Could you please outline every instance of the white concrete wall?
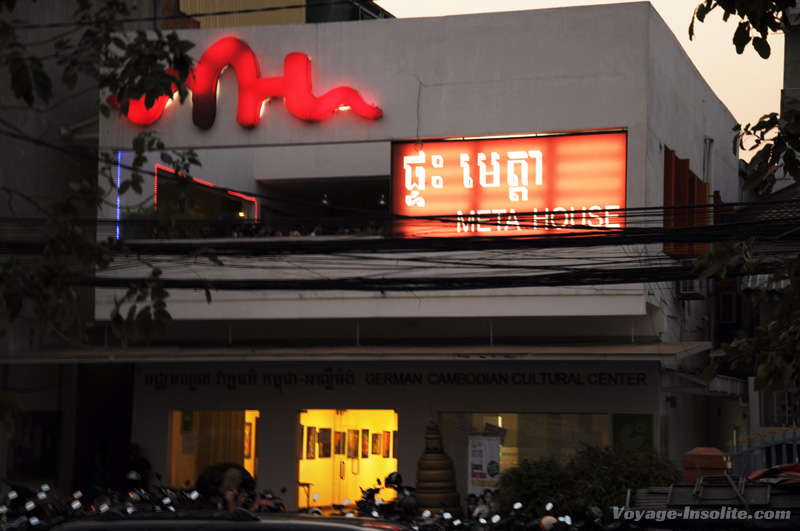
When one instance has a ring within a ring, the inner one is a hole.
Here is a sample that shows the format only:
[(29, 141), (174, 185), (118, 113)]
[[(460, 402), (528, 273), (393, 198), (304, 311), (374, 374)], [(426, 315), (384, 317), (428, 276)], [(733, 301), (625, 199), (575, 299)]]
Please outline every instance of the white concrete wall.
[[(731, 148), (735, 119), (706, 83), (674, 36), (654, 8), (650, 5), (648, 22), (649, 34), (647, 57), (647, 126), (645, 200), (648, 206), (663, 204), (664, 183), (663, 179), (665, 148), (673, 149), (679, 158), (690, 159), (690, 169), (702, 180), (709, 182), (711, 193), (719, 190), (725, 203), (741, 201), (741, 187), (738, 177), (738, 158)], [(667, 316), (666, 322), (673, 331), (673, 340), (707, 340), (711, 338), (710, 300), (688, 301), (676, 298), (674, 283), (649, 283), (645, 289), (660, 293), (660, 305)], [(712, 139), (709, 168), (704, 172), (705, 139)], [(650, 246), (649, 252), (655, 255), (661, 254), (661, 244)], [(660, 216), (653, 216), (650, 223), (661, 223)], [(711, 198), (697, 200), (702, 203), (713, 203)]]
[(741, 188), (738, 176), (738, 157), (732, 150), (733, 128), (738, 122), (712, 91), (656, 11), (650, 6), (649, 26), (647, 98), (647, 205), (663, 205), (663, 171), (665, 146), (674, 150), (679, 158), (690, 159), (691, 170), (703, 180), (704, 139), (708, 137), (713, 140), (710, 182), (712, 191), (719, 190), (725, 202), (736, 202), (740, 200)]

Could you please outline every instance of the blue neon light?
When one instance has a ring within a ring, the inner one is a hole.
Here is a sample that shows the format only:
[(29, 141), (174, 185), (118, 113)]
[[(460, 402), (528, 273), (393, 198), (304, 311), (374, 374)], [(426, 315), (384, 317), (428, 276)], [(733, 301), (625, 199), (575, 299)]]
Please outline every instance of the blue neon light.
[(116, 239), (119, 240), (120, 238), (120, 218), (121, 202), (119, 192), (119, 188), (121, 184), (121, 158), (122, 152), (118, 150), (118, 157), (117, 180), (117, 190), (116, 213), (116, 219), (117, 223), (116, 228)]

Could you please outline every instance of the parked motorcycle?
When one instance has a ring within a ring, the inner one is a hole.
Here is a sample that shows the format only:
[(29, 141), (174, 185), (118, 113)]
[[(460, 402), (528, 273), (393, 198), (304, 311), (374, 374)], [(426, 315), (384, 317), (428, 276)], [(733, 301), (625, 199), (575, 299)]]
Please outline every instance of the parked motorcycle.
[[(305, 508), (299, 510), (298, 512), (302, 514), (308, 514), (316, 516), (323, 516), (322, 510), (317, 507), (314, 507), (313, 504), (309, 504), (309, 506)], [(319, 499), (319, 493), (315, 492), (312, 496), (313, 503), (316, 503)]]
[(369, 516), (377, 518), (381, 516), (381, 515), (377, 508), (381, 505), (382, 500), (376, 502), (376, 495), (381, 491), (381, 482), (380, 478), (376, 478), (377, 485), (367, 489), (366, 490), (360, 487), (362, 494), (361, 499), (356, 502), (357, 512), (357, 516)]
[(333, 509), (337, 511), (339, 515), (347, 517), (353, 517), (355, 516), (351, 509), (349, 508), (352, 502), (348, 497), (340, 504), (332, 504)]
[(385, 486), (396, 491), (396, 497), (393, 503), (382, 507), (383, 517), (409, 522), (419, 513), (419, 503), (414, 493), (416, 489), (402, 484), (403, 478), (398, 472), (393, 472), (386, 477), (385, 482)]

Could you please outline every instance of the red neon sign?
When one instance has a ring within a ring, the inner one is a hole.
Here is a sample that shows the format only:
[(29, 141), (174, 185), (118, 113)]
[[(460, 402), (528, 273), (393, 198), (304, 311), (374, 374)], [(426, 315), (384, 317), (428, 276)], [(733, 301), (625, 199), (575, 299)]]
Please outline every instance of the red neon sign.
[[(159, 171), (168, 172), (174, 175), (175, 171), (160, 164), (156, 164), (155, 167), (154, 190), (154, 209), (157, 210), (158, 192), (158, 177)], [(249, 201), (253, 203), (254, 209), (254, 218), (255, 222), (258, 222), (258, 202), (255, 197), (247, 196), (238, 192), (227, 190), (228, 194), (243, 199), (243, 206), (245, 201)], [(192, 177), (193, 181), (203, 186), (214, 188), (212, 183)], [(179, 173), (178, 175), (185, 177), (184, 174)]]
[(412, 143), (394, 143), (392, 153), (393, 213), (412, 218), (430, 216), (437, 219), (409, 219), (395, 222), (395, 234), (407, 237), (521, 236), (541, 235), (550, 232), (579, 232), (594, 229), (614, 229), (624, 227), (625, 221), (621, 211), (626, 206), (626, 132), (580, 135), (426, 142), (421, 147)]
[[(284, 60), (284, 76), (260, 78), (259, 64), (251, 48), (242, 40), (229, 36), (216, 42), (203, 54), (192, 73), (186, 80), (186, 85), (192, 93), (193, 107), (193, 123), (204, 130), (213, 126), (216, 115), (216, 95), (218, 78), (225, 67), (230, 66), (235, 70), (238, 86), (237, 122), (244, 127), (252, 127), (258, 125), (263, 101), (272, 98), (284, 98), (288, 110), (298, 118), (308, 121), (320, 121), (338, 110), (349, 109), (367, 119), (379, 119), (383, 113), (378, 107), (366, 103), (356, 90), (346, 86), (333, 89), (319, 97), (314, 97), (311, 86), (310, 58), (303, 53), (289, 53)], [(146, 108), (144, 98), (131, 100), (127, 118), (136, 124), (146, 126), (155, 123), (161, 116), (171, 96), (160, 96), (151, 108)], [(112, 95), (107, 101), (114, 106), (119, 107), (116, 95)], [(173, 70), (167, 70), (171, 75), (178, 76)]]

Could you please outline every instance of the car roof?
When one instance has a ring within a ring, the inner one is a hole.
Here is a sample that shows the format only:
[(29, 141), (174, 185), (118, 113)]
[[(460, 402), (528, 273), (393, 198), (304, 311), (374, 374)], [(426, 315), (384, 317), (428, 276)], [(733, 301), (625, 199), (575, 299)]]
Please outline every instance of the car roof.
[(138, 514), (116, 517), (109, 515), (105, 517), (76, 520), (63, 523), (56, 527), (53, 531), (192, 531), (196, 530), (213, 531), (360, 531), (414, 531), (403, 523), (367, 518), (325, 517), (287, 513), (252, 513), (242, 510), (228, 513), (190, 513), (184, 514), (165, 512), (152, 515)]

